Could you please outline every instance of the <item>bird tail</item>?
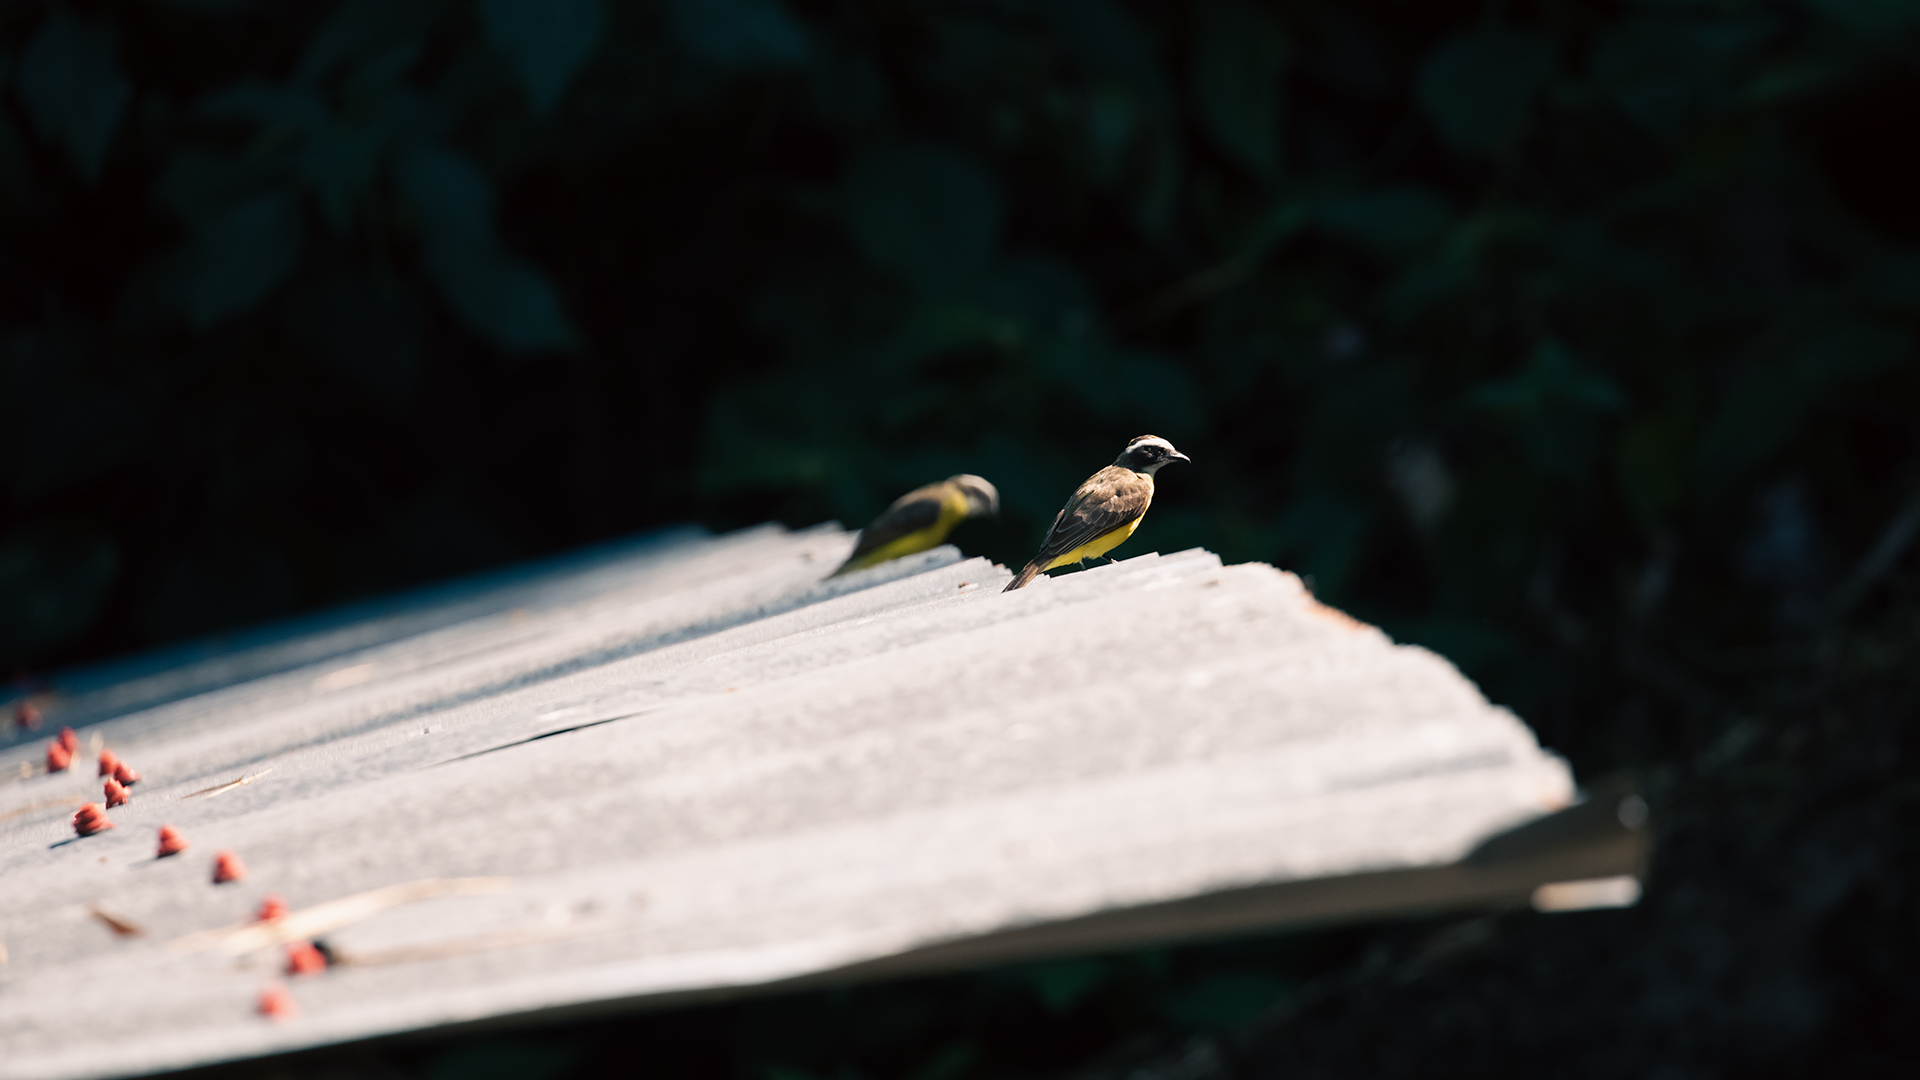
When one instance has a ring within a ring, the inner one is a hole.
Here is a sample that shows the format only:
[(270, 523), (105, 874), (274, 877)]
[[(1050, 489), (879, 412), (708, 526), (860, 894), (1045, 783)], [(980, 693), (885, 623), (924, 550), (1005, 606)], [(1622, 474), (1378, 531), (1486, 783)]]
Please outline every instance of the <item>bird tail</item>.
[(1027, 585), (1042, 572), (1043, 564), (1038, 560), (1029, 563), (1020, 571), (1003, 591), (1012, 591), (1023, 587)]

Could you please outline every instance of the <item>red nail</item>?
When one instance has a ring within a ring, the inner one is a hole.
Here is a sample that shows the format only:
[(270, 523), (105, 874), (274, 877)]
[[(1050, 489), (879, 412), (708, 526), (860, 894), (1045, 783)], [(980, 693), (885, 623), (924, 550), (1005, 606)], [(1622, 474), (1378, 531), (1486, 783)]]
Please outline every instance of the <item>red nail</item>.
[(126, 787), (110, 776), (104, 783), (104, 791), (106, 806), (111, 808), (127, 804), (128, 796)]
[(111, 749), (102, 749), (99, 756), (98, 771), (98, 776), (105, 777), (112, 777), (119, 762), (117, 755)]
[(174, 827), (163, 825), (158, 829), (158, 845), (157, 858), (162, 858), (176, 854), (187, 849), (189, 844)]
[(262, 1015), (275, 1020), (287, 1020), (296, 1016), (298, 1012), (297, 1004), (285, 988), (277, 984), (270, 984), (261, 991), (258, 1004), (258, 1012)]
[(21, 701), (16, 705), (14, 715), (16, 726), (26, 730), (37, 730), (41, 723), (41, 714), (37, 707), (26, 701)]
[(73, 815), (72, 826), (78, 835), (85, 836), (115, 827), (98, 804), (86, 803)]
[(70, 727), (63, 727), (58, 737), (58, 741), (62, 744), (70, 755), (78, 751), (78, 737)]
[(299, 942), (287, 945), (287, 957), (286, 974), (293, 976), (319, 974), (326, 970), (327, 962), (323, 953), (310, 942)]
[(270, 893), (265, 896), (256, 915), (256, 922), (265, 922), (280, 918), (288, 913), (288, 908), (283, 898), (276, 894)]
[(242, 880), (246, 875), (246, 868), (239, 858), (230, 850), (220, 850), (216, 852), (213, 882), (219, 884)]
[(124, 761), (119, 761), (113, 772), (113, 778), (125, 785), (131, 786), (139, 782), (140, 774), (133, 769)]
[(49, 743), (46, 752), (46, 761), (47, 769), (50, 773), (68, 770), (71, 763), (71, 752), (60, 742), (56, 740)]

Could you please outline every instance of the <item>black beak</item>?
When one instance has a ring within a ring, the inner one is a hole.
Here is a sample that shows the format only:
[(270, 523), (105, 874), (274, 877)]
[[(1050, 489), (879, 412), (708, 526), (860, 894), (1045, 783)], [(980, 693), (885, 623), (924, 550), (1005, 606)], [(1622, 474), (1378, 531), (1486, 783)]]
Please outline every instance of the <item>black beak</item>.
[(1191, 459), (1183, 453), (1174, 450), (1170, 455), (1170, 460), (1179, 460), (1184, 462), (1191, 463)]

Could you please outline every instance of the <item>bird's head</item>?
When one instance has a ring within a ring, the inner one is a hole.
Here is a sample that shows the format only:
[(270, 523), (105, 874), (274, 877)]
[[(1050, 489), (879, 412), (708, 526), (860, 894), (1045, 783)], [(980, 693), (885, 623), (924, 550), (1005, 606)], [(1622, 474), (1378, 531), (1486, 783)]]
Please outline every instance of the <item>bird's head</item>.
[(1190, 462), (1189, 458), (1175, 449), (1170, 442), (1157, 436), (1143, 435), (1132, 440), (1113, 464), (1152, 476), (1159, 468), (1172, 461)]
[(967, 499), (969, 516), (997, 517), (999, 510), (999, 496), (995, 486), (983, 478), (973, 474), (959, 474), (949, 478), (948, 482), (956, 486)]

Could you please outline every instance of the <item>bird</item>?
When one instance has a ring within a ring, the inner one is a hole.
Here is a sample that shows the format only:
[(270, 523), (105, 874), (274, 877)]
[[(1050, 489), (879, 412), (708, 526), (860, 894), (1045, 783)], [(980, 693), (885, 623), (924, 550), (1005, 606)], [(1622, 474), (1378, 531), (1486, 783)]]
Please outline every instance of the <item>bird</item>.
[(917, 488), (900, 497), (863, 529), (852, 553), (829, 577), (838, 576), (932, 548), (944, 542), (951, 530), (967, 518), (999, 514), (999, 494), (993, 484), (974, 474), (958, 474), (945, 480)]
[(1044, 571), (1103, 555), (1129, 538), (1143, 519), (1154, 495), (1154, 476), (1160, 468), (1172, 461), (1192, 461), (1165, 439), (1151, 434), (1134, 438), (1111, 465), (1100, 470), (1083, 482), (1057, 515), (1038, 553), (1002, 591), (1021, 589)]

